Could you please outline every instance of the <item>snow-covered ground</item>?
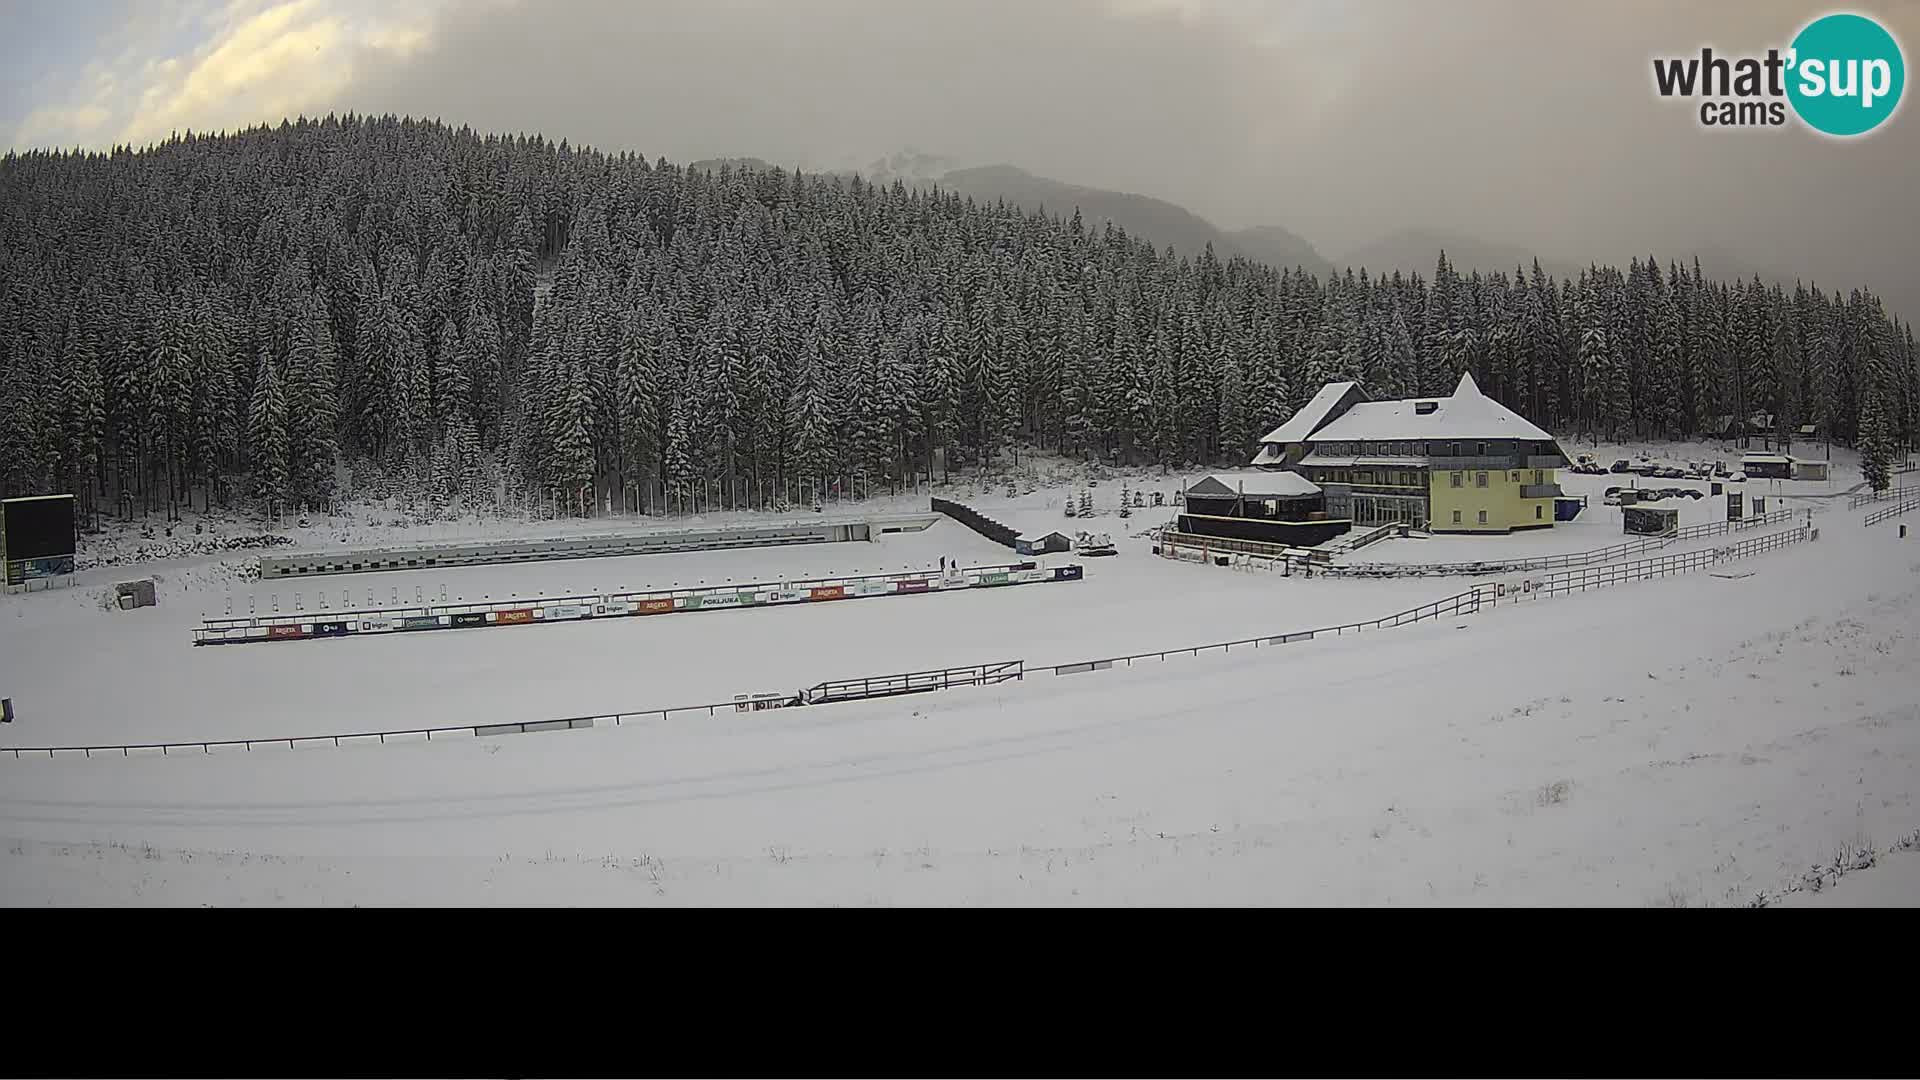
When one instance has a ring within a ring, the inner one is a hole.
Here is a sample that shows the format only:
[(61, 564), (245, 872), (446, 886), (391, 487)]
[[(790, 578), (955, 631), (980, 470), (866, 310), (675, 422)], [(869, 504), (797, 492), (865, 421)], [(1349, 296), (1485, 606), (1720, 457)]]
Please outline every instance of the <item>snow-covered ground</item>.
[[(1910, 674), (1920, 659), (1920, 548), (1839, 512), (1820, 519), (1822, 538), (1741, 564), (1747, 578), (1688, 575), (1383, 632), (889, 701), (427, 744), (119, 759), (0, 759), (0, 903), (40, 903), (1571, 904), (1741, 904), (1862, 843), (1884, 847), (1919, 826), (1920, 702)], [(0, 688), (21, 714), (0, 745), (233, 737), (524, 719), (706, 701), (844, 676), (1013, 658), (1049, 663), (1273, 633), (1386, 614), (1457, 590), (1454, 582), (1280, 578), (1152, 559), (1136, 534), (1176, 509), (1067, 521), (1062, 483), (1012, 498), (986, 490), (959, 497), (1014, 528), (1111, 531), (1122, 556), (1086, 561), (1086, 581), (932, 596), (538, 627), (193, 649), (187, 630), (200, 616), (311, 590), (245, 582), (230, 558), (165, 564), (158, 609), (102, 611), (92, 595), (129, 570), (94, 570), (73, 590), (0, 598)], [(322, 579), (333, 594), (520, 595), (932, 565), (1007, 561), (1011, 554), (951, 522), (875, 542)], [(1836, 899), (1900, 865), (1892, 855), (1820, 895)], [(1128, 484), (1172, 491), (1178, 481), (1140, 475)], [(1111, 476), (1093, 490), (1110, 507), (1121, 485)]]
[(1873, 867), (1846, 874), (1833, 884), (1818, 891), (1801, 891), (1782, 898), (1778, 905), (1784, 907), (1920, 907), (1920, 850), (1905, 850), (1882, 855)]

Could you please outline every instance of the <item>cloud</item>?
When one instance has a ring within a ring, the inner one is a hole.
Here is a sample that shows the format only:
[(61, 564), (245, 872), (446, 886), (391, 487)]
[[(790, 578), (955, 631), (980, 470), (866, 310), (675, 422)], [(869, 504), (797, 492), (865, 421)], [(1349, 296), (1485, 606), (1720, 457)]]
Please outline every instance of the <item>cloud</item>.
[[(155, 0), (134, 4), (142, 31), (101, 45), (108, 91), (84, 79), (36, 102), (15, 143), (136, 141), (330, 111), (392, 112), (681, 160), (743, 154), (803, 168), (847, 167), (911, 145), (976, 164), (1009, 162), (1058, 179), (1170, 198), (1226, 226), (1283, 224), (1335, 257), (1403, 227), (1459, 232), (1581, 262), (1718, 247), (1761, 266), (1905, 294), (1903, 308), (1920, 316), (1920, 220), (1906, 205), (1920, 185), (1920, 114), (1908, 107), (1887, 132), (1841, 145), (1797, 131), (1704, 132), (1679, 104), (1650, 91), (1650, 57), (1781, 44), (1810, 14), (1804, 0), (1679, 5), (1666, 0), (1544, 3), (1534, 0), (750, 0)], [(1874, 11), (1914, 52), (1920, 49), (1920, 3), (1878, 0)]]
[(430, 2), (413, 4), (397, 13), (375, 0), (165, 0), (133, 7), (116, 53), (112, 41), (101, 43), (110, 59), (97, 60), (60, 100), (33, 109), (12, 136), (15, 147), (54, 144), (102, 148), (114, 144), (145, 145), (178, 132), (231, 130), (330, 109), (367, 63), (401, 62), (426, 47), (435, 6)]
[(97, 104), (80, 104), (67, 106), (44, 106), (31, 111), (22, 122), (14, 140), (17, 145), (64, 145), (91, 142), (90, 136), (103, 129), (113, 114), (107, 107)]

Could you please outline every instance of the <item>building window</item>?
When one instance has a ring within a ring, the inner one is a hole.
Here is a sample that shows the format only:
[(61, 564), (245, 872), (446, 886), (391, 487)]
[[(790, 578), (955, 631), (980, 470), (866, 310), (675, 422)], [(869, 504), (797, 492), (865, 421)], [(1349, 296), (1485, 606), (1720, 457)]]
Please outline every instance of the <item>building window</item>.
[(1459, 488), (1463, 486), (1463, 473), (1455, 471), (1450, 474), (1451, 480), (1451, 486), (1455, 488)]
[(1489, 486), (1488, 473), (1479, 471), (1476, 475), (1476, 487), (1485, 488)]
[(1477, 456), (1487, 456), (1487, 444), (1483, 442), (1477, 444)]
[(1541, 520), (1543, 516), (1543, 507), (1537, 504), (1534, 508), (1536, 520)]
[(1535, 484), (1539, 484), (1543, 483), (1543, 471), (1536, 469), (1533, 475), (1533, 480)]
[(1452, 522), (1457, 524), (1461, 522), (1461, 511), (1457, 509), (1452, 511)]
[(1486, 524), (1488, 520), (1488, 512), (1484, 509), (1478, 511), (1478, 522), (1481, 524)]
[(1520, 481), (1520, 472), (1516, 470), (1511, 473), (1510, 478), (1511, 482), (1518, 484)]

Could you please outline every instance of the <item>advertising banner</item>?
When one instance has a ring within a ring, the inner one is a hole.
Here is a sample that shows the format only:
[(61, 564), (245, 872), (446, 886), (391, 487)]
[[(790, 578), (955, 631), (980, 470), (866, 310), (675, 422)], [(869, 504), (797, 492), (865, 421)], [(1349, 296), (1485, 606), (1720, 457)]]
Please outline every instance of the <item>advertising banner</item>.
[(14, 560), (6, 563), (6, 584), (11, 585), (22, 585), (31, 580), (74, 574), (74, 556), (55, 557)]

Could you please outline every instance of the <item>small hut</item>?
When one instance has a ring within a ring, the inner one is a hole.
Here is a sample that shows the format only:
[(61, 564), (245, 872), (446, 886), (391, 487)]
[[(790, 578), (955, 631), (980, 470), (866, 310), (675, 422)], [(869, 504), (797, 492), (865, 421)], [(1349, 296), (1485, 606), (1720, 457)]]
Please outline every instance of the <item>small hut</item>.
[(1678, 529), (1678, 507), (1668, 507), (1651, 504), (1640, 504), (1623, 507), (1623, 525), (1625, 534), (1647, 536), (1661, 536)]

